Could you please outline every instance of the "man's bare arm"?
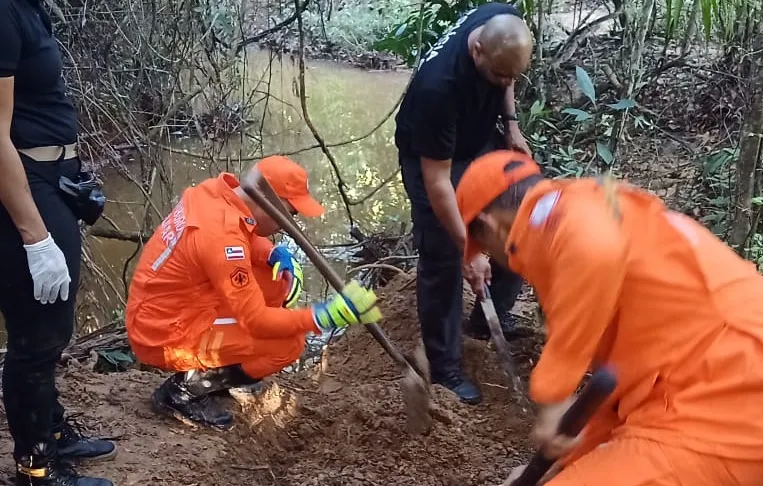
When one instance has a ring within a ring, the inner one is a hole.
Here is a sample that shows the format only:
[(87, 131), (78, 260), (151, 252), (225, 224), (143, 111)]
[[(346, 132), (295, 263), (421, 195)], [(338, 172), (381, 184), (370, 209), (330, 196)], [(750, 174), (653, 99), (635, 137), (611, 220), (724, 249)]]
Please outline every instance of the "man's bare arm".
[(1, 77), (0, 82), (0, 201), (7, 211), (20, 233), (24, 244), (30, 244), (38, 242), (48, 237), (48, 232), (41, 217), (32, 197), (27, 178), (18, 153), (10, 138), (10, 130), (13, 110), (14, 77)]
[(516, 116), (515, 90), (514, 87), (516, 82), (512, 81), (507, 87), (505, 91), (504, 102), (505, 114), (512, 116)]
[[(507, 146), (510, 148), (521, 150), (528, 154), (531, 154), (531, 150), (520, 130), (518, 120), (506, 120), (504, 123), (504, 130)], [(514, 89), (515, 83), (513, 80), (505, 90), (504, 105), (504, 114), (511, 116), (517, 116)]]
[(451, 180), (451, 160), (435, 160), (421, 157), (421, 166), (425, 188), (434, 212), (440, 222), (448, 232), (460, 251), (463, 252), (466, 236), (465, 228), (459, 213), (454, 189)]

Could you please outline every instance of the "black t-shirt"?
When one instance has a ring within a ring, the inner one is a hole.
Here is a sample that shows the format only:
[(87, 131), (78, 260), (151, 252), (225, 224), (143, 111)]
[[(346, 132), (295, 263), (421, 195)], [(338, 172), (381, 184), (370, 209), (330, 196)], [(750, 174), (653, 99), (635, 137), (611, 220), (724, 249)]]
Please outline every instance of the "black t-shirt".
[(466, 12), (454, 25), (424, 56), (396, 116), (396, 127), (395, 140), (402, 159), (424, 157), (439, 160), (452, 159), (454, 164), (467, 163), (477, 156), (488, 143), (495, 130), (498, 117), (504, 109), (505, 89), (491, 84), (477, 71), (468, 49), (468, 35), (496, 15), (505, 14), (522, 15), (514, 6), (504, 3), (488, 3)]
[(36, 0), (0, 0), (0, 77), (14, 77), (14, 107), (11, 128), (11, 139), (17, 149), (75, 143), (77, 138), (77, 116), (74, 106), (65, 93), (65, 85), (62, 76), (62, 60), (61, 53), (50, 29), (50, 19)]

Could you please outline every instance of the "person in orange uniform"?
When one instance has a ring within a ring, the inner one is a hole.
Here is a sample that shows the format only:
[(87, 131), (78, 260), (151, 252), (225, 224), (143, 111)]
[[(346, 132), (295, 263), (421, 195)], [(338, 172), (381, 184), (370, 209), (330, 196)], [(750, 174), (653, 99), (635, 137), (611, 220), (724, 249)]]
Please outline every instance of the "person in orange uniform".
[[(283, 246), (274, 247), (266, 237), (280, 230), (279, 225), (249, 198), (234, 175), (223, 173), (184, 191), (181, 200), (159, 226), (146, 244), (132, 278), (126, 310), (126, 328), (132, 350), (141, 362), (175, 372), (153, 394), (154, 406), (178, 418), (225, 429), (232, 424), (232, 413), (217, 408), (209, 395), (240, 387), (254, 387), (263, 378), (278, 372), (299, 358), (304, 348), (307, 334), (328, 331), (358, 323), (375, 322), (381, 318), (374, 292), (352, 281), (344, 290), (327, 301), (304, 308), (295, 308), (302, 284), (302, 274), (298, 262)], [(307, 172), (286, 157), (274, 156), (262, 160), (253, 166), (248, 176), (265, 178), (292, 213), (310, 217), (322, 215), (324, 208), (309, 194)]]
[[(526, 279), (533, 286), (546, 317), (547, 341), (530, 379), (530, 396), (540, 407), (532, 436), (551, 458), (557, 458), (556, 473), (545, 478), (548, 486), (750, 486), (763, 484), (763, 278), (752, 263), (745, 261), (695, 220), (666, 208), (660, 199), (643, 190), (605, 178), (551, 180), (543, 178), (532, 158), (515, 151), (493, 151), (470, 164), (456, 190), (458, 207), (468, 233), (464, 257), (467, 262), (483, 251)], [(558, 423), (586, 372), (606, 364), (617, 372), (618, 386), (580, 436), (571, 439), (556, 435)], [(505, 484), (510, 484), (522, 470), (517, 467)]]

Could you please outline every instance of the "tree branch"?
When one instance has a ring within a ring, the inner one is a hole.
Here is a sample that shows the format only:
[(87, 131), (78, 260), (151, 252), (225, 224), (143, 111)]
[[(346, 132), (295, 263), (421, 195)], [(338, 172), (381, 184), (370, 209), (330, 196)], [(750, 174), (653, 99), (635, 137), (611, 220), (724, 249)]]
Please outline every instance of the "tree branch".
[(319, 146), (328, 159), (338, 180), (338, 188), (351, 226), (355, 225), (350, 206), (350, 200), (346, 190), (347, 185), (342, 178), (337, 162), (333, 155), (329, 150), (324, 140), (313, 124), (308, 112), (306, 97), (305, 66), (304, 55), (304, 33), (301, 10), (299, 0), (294, 0), (295, 10), (297, 14), (297, 18), (299, 45), (299, 77), (299, 94), (302, 111), (305, 122)]
[(236, 46), (235, 53), (237, 55), (247, 46), (257, 42), (269, 35), (291, 24), (299, 18), (301, 23), (301, 15), (307, 8), (311, 0), (305, 0), (300, 7), (299, 2), (295, 1), (295, 11), (291, 16), (274, 26), (243, 40)]
[(134, 232), (122, 231), (114, 229), (97, 227), (93, 227), (88, 230), (88, 235), (100, 238), (113, 239), (115, 240), (126, 241), (137, 243), (145, 243), (152, 236), (139, 232)]

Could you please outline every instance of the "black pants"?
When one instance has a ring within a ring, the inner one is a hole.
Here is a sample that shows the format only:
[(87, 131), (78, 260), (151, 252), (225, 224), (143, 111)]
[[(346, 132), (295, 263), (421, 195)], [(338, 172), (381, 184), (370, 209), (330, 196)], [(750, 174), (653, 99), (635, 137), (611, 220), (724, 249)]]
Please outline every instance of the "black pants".
[(42, 304), (34, 298), (32, 280), (20, 235), (4, 207), (0, 207), (0, 311), (4, 316), (8, 339), (3, 375), (3, 397), (9, 429), (15, 443), (14, 455), (17, 460), (40, 449), (39, 444), (44, 444), (44, 449), (51, 454), (56, 451), (53, 430), (63, 421), (64, 409), (58, 400), (58, 394), (55, 383), (55, 366), (73, 334), (75, 305), (80, 269), (81, 239), (77, 220), (61, 198), (51, 180), (57, 180), (59, 173), (73, 177), (80, 167), (78, 160), (68, 160), (57, 163), (35, 162), (22, 155), (33, 198), (48, 230), (65, 256), (71, 277), (68, 301), (57, 300), (52, 304)]
[[(443, 379), (452, 373), (459, 371), (461, 366), (463, 293), (462, 257), (451, 237), (436, 217), (428, 201), (421, 176), (418, 158), (401, 158), (402, 178), (410, 200), (413, 223), (414, 242), (419, 255), (417, 270), (417, 309), (423, 340), (430, 365), (433, 380)], [(498, 310), (499, 304), (506, 311), (510, 310), (521, 290), (523, 282), (520, 276), (492, 262), (491, 294)], [(468, 163), (453, 163), (452, 180), (454, 188)], [(480, 307), (476, 305), (475, 312), (480, 312)]]

